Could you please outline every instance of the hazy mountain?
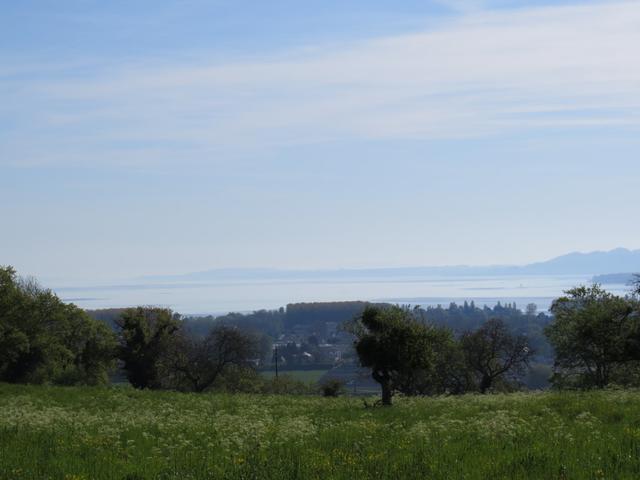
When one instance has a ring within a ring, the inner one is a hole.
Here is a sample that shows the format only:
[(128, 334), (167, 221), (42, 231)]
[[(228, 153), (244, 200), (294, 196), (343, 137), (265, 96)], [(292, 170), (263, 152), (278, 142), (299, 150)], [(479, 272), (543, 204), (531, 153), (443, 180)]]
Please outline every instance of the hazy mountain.
[(600, 275), (623, 271), (632, 272), (640, 272), (640, 250), (629, 250), (622, 247), (609, 251), (599, 251), (587, 253), (574, 252), (545, 261), (521, 266), (468, 266), (460, 265), (456, 266), (352, 269), (313, 270), (257, 269), (236, 269), (230, 268), (209, 270), (181, 275), (146, 277), (150, 279), (161, 281), (257, 281), (280, 280), (311, 280), (318, 281), (347, 279), (351, 280), (364, 279), (374, 280), (429, 277), (446, 277), (506, 275), (568, 275), (572, 274), (587, 275)]
[(640, 250), (630, 250), (623, 248), (619, 248), (605, 252), (599, 251), (588, 253), (581, 253), (575, 252), (555, 258), (545, 262), (530, 264), (523, 268), (529, 273), (554, 274), (605, 274), (617, 272), (640, 272)]

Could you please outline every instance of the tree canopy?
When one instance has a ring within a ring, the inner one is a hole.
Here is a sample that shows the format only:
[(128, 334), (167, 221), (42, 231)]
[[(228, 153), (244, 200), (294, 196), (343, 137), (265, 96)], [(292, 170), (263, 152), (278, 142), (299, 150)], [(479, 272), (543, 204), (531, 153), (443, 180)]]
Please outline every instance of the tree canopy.
[(192, 335), (188, 332), (182, 331), (175, 342), (170, 346), (167, 357), (166, 366), (172, 384), (175, 388), (200, 392), (204, 391), (212, 387), (224, 375), (230, 372), (245, 369), (252, 369), (255, 365), (255, 361), (260, 354), (259, 342), (257, 336), (234, 327), (220, 324), (213, 327), (204, 338)]
[(108, 373), (114, 366), (116, 341), (113, 332), (105, 325), (89, 317), (84, 311), (72, 304), (65, 304), (52, 292), (39, 286), (35, 281), (20, 279), (12, 267), (0, 267), (0, 381), (23, 383), (98, 384), (108, 382)]
[(163, 385), (162, 363), (176, 338), (180, 325), (180, 318), (169, 309), (153, 307), (137, 307), (124, 310), (116, 321), (120, 344), (119, 349), (119, 357), (123, 363), (123, 368), (130, 383), (137, 388), (159, 388)]
[(589, 287), (580, 287), (569, 290), (561, 297), (554, 301), (551, 310), (555, 317), (553, 321), (546, 329), (546, 333), (555, 351), (554, 375), (553, 381), (556, 386), (603, 387), (611, 383), (637, 383), (638, 370), (640, 358), (640, 318), (637, 300), (631, 297), (620, 297), (607, 292), (597, 285)]
[(371, 368), (373, 378), (380, 384), (382, 391), (382, 404), (390, 406), (394, 392), (399, 391), (409, 392), (427, 388), (439, 378), (440, 356), (437, 351), (451, 339), (450, 331), (428, 325), (416, 318), (410, 309), (394, 306), (384, 308), (372, 306), (368, 306), (351, 329), (357, 338), (355, 347), (362, 366)]
[(526, 336), (512, 334), (501, 319), (491, 319), (474, 332), (466, 332), (460, 339), (461, 347), (464, 353), (466, 364), (476, 378), (477, 387), (481, 393), (485, 393), (493, 386), (495, 382), (508, 376), (514, 377), (518, 374), (522, 374), (535, 352), (529, 346)]

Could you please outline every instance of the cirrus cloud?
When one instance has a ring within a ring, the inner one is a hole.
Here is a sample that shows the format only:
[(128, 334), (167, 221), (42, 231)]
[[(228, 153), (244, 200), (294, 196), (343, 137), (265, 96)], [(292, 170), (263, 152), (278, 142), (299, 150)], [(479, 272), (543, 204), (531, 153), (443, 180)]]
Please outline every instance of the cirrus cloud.
[(191, 62), (161, 62), (93, 68), (45, 69), (39, 74), (14, 75), (21, 65), (6, 66), (0, 82), (10, 93), (0, 114), (0, 120), (10, 125), (3, 135), (2, 162), (14, 165), (37, 163), (70, 164), (89, 162), (117, 164), (203, 161), (295, 144), (346, 140), (433, 139), (496, 136), (529, 130), (614, 128), (637, 129), (640, 124), (640, 64), (637, 46), (640, 42), (640, 2), (609, 2), (596, 4), (495, 11), (471, 11), (428, 30), (328, 47), (301, 48), (264, 58), (245, 59), (234, 62), (209, 62), (205, 56)]

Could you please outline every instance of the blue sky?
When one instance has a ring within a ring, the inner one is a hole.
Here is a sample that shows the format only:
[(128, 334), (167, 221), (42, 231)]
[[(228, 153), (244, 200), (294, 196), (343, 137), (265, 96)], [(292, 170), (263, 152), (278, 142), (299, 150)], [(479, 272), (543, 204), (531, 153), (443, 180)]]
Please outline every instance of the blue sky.
[(332, 268), (339, 267), (524, 263), (578, 250), (640, 247), (637, 199), (640, 110), (640, 2), (446, 1), (201, 1), (157, 2), (37, 1), (5, 2), (0, 22), (0, 262), (45, 279), (88, 279), (184, 272), (219, 267)]

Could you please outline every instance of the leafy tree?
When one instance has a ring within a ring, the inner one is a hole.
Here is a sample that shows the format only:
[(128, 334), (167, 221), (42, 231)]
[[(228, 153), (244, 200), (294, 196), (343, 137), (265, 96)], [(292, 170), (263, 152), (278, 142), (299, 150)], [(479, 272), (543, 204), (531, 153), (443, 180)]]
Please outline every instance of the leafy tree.
[(29, 349), (29, 339), (21, 324), (20, 320), (23, 314), (25, 299), (23, 294), (20, 290), (17, 280), (15, 270), (11, 267), (1, 267), (0, 272), (0, 378), (6, 381), (10, 381), (18, 376), (16, 371), (19, 360)]
[(33, 280), (19, 279), (12, 267), (2, 267), (0, 271), (0, 381), (27, 383), (90, 384), (107, 383), (108, 372), (114, 367), (115, 337), (107, 326), (90, 318), (85, 312), (72, 304), (66, 304), (50, 291), (41, 287)]
[(440, 328), (441, 335), (440, 341), (434, 345), (435, 353), (434, 371), (426, 386), (431, 388), (423, 388), (418, 392), (421, 394), (439, 394), (443, 393), (456, 394), (463, 394), (474, 388), (473, 372), (471, 372), (465, 360), (465, 357), (459, 341), (455, 339), (449, 330)]
[(227, 374), (226, 383), (229, 384), (232, 378), (242, 376), (242, 370), (255, 368), (255, 362), (260, 355), (260, 347), (258, 337), (234, 327), (223, 325), (216, 325), (205, 338), (196, 337), (183, 332), (175, 343), (171, 346), (166, 366), (171, 375), (173, 384), (179, 388), (200, 392), (210, 388), (221, 378)]
[(72, 354), (67, 356), (69, 361), (62, 369), (55, 379), (56, 383), (65, 384), (85, 384), (92, 385), (108, 383), (109, 379), (108, 374), (115, 366), (117, 350), (117, 339), (113, 331), (106, 325), (100, 322), (92, 320), (85, 312), (74, 305), (64, 305), (63, 314), (66, 318), (64, 336), (64, 343)]
[(526, 336), (512, 334), (501, 319), (491, 319), (474, 332), (467, 332), (461, 337), (460, 342), (467, 365), (475, 375), (479, 391), (484, 394), (494, 385), (497, 380), (523, 373), (533, 354), (533, 350), (528, 345)]
[(163, 362), (176, 339), (180, 326), (180, 318), (168, 309), (151, 307), (137, 307), (124, 310), (119, 319), (115, 320), (120, 342), (119, 355), (129, 381), (135, 388), (147, 388), (154, 389), (161, 388), (163, 384), (162, 374)]
[(605, 291), (598, 284), (590, 287), (578, 287), (565, 292), (565, 296), (558, 298), (553, 302), (551, 310), (556, 319), (544, 330), (555, 350), (554, 375), (552, 379), (555, 386), (570, 386), (603, 388), (611, 382), (626, 383), (635, 377), (633, 370), (637, 371), (640, 358), (640, 319), (637, 300), (619, 297)]
[(416, 393), (418, 380), (424, 385), (429, 384), (439, 364), (437, 346), (450, 334), (421, 322), (410, 309), (395, 306), (384, 308), (367, 306), (359, 319), (348, 328), (357, 336), (355, 347), (362, 365), (371, 369), (373, 378), (381, 385), (382, 393), (381, 401), (383, 405), (391, 405), (394, 392), (401, 391), (408, 393)]
[(417, 365), (398, 374), (396, 383), (398, 392), (407, 395), (434, 395), (446, 393), (459, 394), (466, 392), (472, 383), (466, 367), (460, 346), (449, 329), (427, 325), (426, 323), (418, 322), (419, 327), (418, 331), (423, 337), (421, 341), (427, 347), (420, 357), (421, 364)]
[(528, 303), (525, 310), (525, 315), (528, 317), (535, 317), (537, 314), (537, 305), (534, 303)]

